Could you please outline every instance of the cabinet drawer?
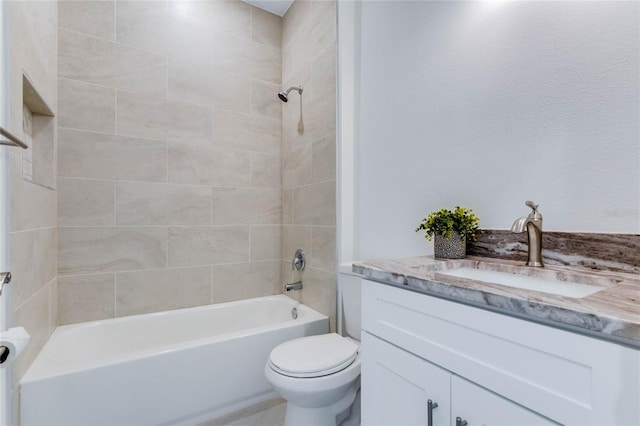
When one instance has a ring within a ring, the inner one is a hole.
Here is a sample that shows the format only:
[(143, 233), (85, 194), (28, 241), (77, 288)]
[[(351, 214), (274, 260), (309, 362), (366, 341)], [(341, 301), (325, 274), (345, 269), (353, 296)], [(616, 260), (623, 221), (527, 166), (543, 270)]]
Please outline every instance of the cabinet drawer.
[(640, 352), (614, 344), (495, 313), (374, 282), (363, 280), (362, 299), (362, 323), (363, 329), (414, 354), (561, 423), (591, 425), (612, 424), (640, 424), (638, 401), (640, 394), (640, 382), (629, 377), (640, 378)]

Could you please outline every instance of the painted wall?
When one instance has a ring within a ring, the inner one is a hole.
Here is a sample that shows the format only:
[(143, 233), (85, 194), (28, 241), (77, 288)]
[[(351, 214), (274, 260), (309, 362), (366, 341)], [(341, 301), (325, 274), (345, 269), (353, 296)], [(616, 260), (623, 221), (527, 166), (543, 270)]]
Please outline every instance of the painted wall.
[(59, 321), (63, 324), (207, 304), (273, 294), (281, 292), (281, 103), (276, 96), (281, 84), (281, 18), (241, 2), (188, 2), (62, 1), (59, 7), (59, 145), (58, 156), (59, 294)]
[[(289, 294), (331, 318), (331, 329), (335, 331), (336, 291), (335, 255), (336, 237), (336, 72), (336, 5), (334, 1), (295, 1), (283, 18), (283, 87), (304, 86), (302, 97), (295, 92), (291, 93), (289, 102), (283, 106), (283, 164), (283, 229), (282, 262), (283, 280), (289, 282), (302, 279), (304, 287), (302, 291)], [(307, 253), (307, 268), (301, 273), (291, 271), (291, 262), (297, 248), (301, 248)]]
[(546, 230), (615, 233), (640, 233), (640, 202), (639, 57), (638, 2), (362, 2), (359, 69), (359, 143), (356, 149), (356, 253), (359, 258), (398, 257), (432, 253), (432, 245), (412, 231), (429, 211), (460, 205), (475, 209), (484, 228), (509, 229), (514, 220), (529, 213), (523, 202), (530, 199), (539, 203)]
[[(1, 297), (11, 297), (13, 326), (23, 326), (31, 336), (30, 343), (13, 365), (14, 405), (18, 402), (16, 386), (57, 325), (57, 283), (56, 279), (57, 239), (56, 191), (30, 182), (23, 178), (23, 154), (27, 159), (33, 150), (32, 145), (27, 152), (16, 147), (11, 149), (11, 206), (12, 226), (11, 241), (12, 263), (11, 270), (13, 278), (7, 293)], [(8, 2), (11, 82), (10, 94), (11, 118), (10, 132), (23, 139), (23, 75), (27, 76), (42, 98), (53, 112), (57, 114), (57, 2), (38, 1), (34, 2)], [(48, 144), (51, 152), (55, 151), (56, 140), (54, 136), (40, 142)]]

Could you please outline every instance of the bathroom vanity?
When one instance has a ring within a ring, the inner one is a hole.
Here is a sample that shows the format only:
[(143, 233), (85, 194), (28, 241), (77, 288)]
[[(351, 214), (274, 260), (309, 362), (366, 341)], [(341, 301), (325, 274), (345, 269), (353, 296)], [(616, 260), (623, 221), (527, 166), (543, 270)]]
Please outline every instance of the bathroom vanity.
[[(507, 261), (484, 263), (481, 258), (444, 262), (425, 257), (395, 261), (355, 263), (353, 271), (364, 278), (362, 284), (362, 424), (497, 425), (565, 424), (570, 425), (605, 425), (640, 424), (640, 316), (637, 309), (640, 284), (634, 274), (612, 273), (578, 273), (559, 267), (530, 272)], [(533, 282), (558, 280), (558, 288), (577, 280), (578, 288), (562, 295), (480, 281), (473, 274), (471, 279), (453, 271), (465, 269), (502, 271), (516, 280), (531, 273)], [(592, 287), (583, 295), (581, 285)]]

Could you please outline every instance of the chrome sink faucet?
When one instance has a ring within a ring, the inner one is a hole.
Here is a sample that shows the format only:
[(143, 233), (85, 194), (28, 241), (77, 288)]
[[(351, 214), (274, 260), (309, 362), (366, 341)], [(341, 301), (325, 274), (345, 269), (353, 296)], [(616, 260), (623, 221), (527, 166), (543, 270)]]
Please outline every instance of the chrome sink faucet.
[(511, 231), (515, 233), (519, 233), (527, 231), (528, 249), (528, 259), (526, 263), (527, 266), (540, 267), (544, 266), (542, 259), (542, 230), (543, 220), (542, 215), (537, 211), (538, 205), (531, 201), (526, 201), (526, 205), (532, 209), (528, 216), (516, 219), (512, 226)]

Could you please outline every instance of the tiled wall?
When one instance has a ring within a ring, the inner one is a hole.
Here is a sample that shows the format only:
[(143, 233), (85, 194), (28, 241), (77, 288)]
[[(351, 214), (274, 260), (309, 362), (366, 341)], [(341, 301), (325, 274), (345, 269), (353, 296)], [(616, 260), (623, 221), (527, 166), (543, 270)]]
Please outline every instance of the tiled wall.
[(281, 104), (276, 96), (281, 84), (281, 18), (239, 1), (138, 1), (63, 1), (59, 3), (58, 256), (58, 305), (61, 324), (165, 310), (279, 293), (281, 289)]
[[(304, 85), (304, 91), (301, 97), (295, 92), (291, 92), (289, 102), (283, 106), (283, 233), (282, 256), (283, 278), (289, 282), (302, 278), (304, 289), (297, 296), (306, 304), (331, 317), (331, 329), (335, 330), (335, 306), (336, 278), (335, 251), (336, 183), (335, 149), (336, 143), (336, 9), (334, 1), (295, 1), (284, 17), (282, 39), (283, 87)], [(308, 258), (307, 268), (300, 274), (291, 272), (291, 260), (297, 247), (304, 248)]]
[[(11, 148), (11, 205), (12, 227), (11, 240), (12, 262), (11, 270), (13, 278), (10, 285), (13, 325), (25, 327), (31, 336), (30, 343), (14, 365), (13, 372), (14, 385), (20, 380), (57, 325), (56, 276), (57, 262), (56, 191), (24, 180), (22, 173), (22, 149)], [(22, 139), (23, 97), (23, 73), (27, 76), (42, 98), (55, 114), (57, 101), (56, 84), (57, 54), (56, 38), (57, 22), (57, 2), (10, 2), (8, 6), (10, 38), (11, 118), (10, 131)], [(55, 140), (43, 140), (55, 148)]]

